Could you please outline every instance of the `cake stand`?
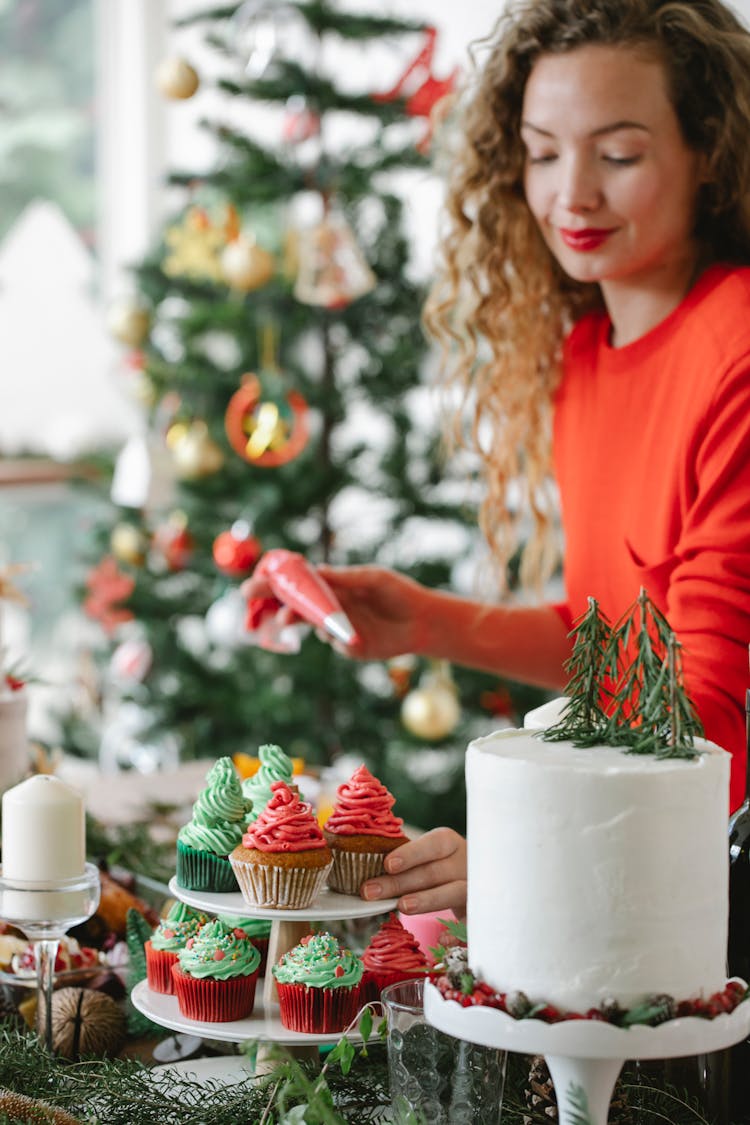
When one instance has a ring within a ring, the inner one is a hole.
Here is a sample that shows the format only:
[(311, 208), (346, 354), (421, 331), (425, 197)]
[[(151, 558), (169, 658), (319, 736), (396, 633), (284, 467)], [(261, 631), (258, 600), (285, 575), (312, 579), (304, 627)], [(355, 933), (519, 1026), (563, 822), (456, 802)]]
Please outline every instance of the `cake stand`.
[(724, 1049), (740, 1041), (750, 1033), (750, 1000), (745, 1000), (733, 1011), (713, 1018), (685, 1017), (672, 1020), (655, 1027), (641, 1025), (625, 1028), (594, 1020), (569, 1020), (552, 1024), (533, 1019), (518, 1020), (498, 1010), (482, 1006), (463, 1007), (455, 1001), (445, 999), (432, 982), (425, 982), (424, 1009), (427, 1022), (449, 1035), (486, 1046), (527, 1054), (544, 1054), (557, 1094), (561, 1125), (606, 1125), (614, 1085), (625, 1060), (683, 1057)]
[[(324, 889), (309, 907), (302, 910), (258, 908), (249, 906), (239, 892), (219, 893), (190, 890), (180, 886), (174, 876), (169, 883), (170, 894), (189, 905), (210, 914), (224, 914), (272, 921), (267, 962), (270, 966), (310, 932), (310, 921), (328, 921), (370, 917), (396, 909), (396, 898), (367, 902), (356, 897)], [(155, 1023), (175, 1031), (222, 1041), (239, 1042), (249, 1039), (278, 1043), (295, 1048), (295, 1055), (304, 1054), (304, 1048), (313, 1048), (316, 1054), (318, 1043), (337, 1043), (342, 1033), (312, 1034), (292, 1031), (281, 1024), (274, 978), (269, 968), (263, 981), (263, 988), (252, 1015), (240, 1021), (212, 1023), (187, 1019), (181, 1014), (176, 997), (152, 991), (145, 980), (134, 986), (131, 996), (134, 1006)], [(360, 1038), (355, 1030), (346, 1033), (353, 1039)]]

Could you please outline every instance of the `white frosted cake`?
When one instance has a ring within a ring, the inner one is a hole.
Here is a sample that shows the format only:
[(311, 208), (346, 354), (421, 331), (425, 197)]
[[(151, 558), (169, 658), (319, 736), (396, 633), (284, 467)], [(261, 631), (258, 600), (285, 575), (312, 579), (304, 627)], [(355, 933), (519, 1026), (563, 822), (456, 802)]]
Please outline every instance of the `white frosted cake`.
[[(29, 761), (28, 741), (26, 729), (26, 712), (27, 702), (26, 691), (23, 687), (13, 692), (3, 686), (0, 690), (0, 792), (16, 784), (23, 776), (28, 769)], [(4, 678), (0, 675), (0, 683), (4, 684)]]
[(467, 916), (469, 963), (475, 974), (500, 992), (521, 990), (534, 1002), (582, 1012), (611, 998), (626, 1008), (654, 994), (669, 994), (678, 1001), (713, 994), (726, 984), (728, 892), (728, 853), (726, 836), (730, 756), (713, 744), (696, 739), (697, 757), (688, 759), (633, 755), (611, 747), (577, 749), (568, 742), (544, 742), (534, 731), (505, 730), (471, 742), (467, 756), (468, 911)]

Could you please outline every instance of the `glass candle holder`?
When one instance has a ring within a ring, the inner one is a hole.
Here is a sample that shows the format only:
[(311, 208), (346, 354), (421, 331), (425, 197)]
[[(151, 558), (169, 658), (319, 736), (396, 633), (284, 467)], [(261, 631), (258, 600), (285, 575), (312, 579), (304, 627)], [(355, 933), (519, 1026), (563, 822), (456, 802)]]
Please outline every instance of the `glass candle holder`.
[(501, 1121), (507, 1057), (506, 1051), (476, 1045), (445, 1034), (426, 1022), (423, 1009), (424, 979), (413, 979), (389, 986), (380, 993), (388, 1025), (387, 1048), (391, 1101), (396, 1125), (416, 1119), (428, 1125), (498, 1125)]
[(23, 932), (34, 947), (37, 976), (37, 986), (40, 1009), (45, 1011), (44, 1043), (48, 1051), (52, 1052), (52, 996), (54, 984), (54, 968), (60, 940), (70, 928), (88, 919), (97, 909), (100, 898), (100, 877), (98, 868), (94, 864), (86, 863), (82, 875), (68, 879), (44, 881), (30, 881), (4, 878), (0, 866), (0, 916)]

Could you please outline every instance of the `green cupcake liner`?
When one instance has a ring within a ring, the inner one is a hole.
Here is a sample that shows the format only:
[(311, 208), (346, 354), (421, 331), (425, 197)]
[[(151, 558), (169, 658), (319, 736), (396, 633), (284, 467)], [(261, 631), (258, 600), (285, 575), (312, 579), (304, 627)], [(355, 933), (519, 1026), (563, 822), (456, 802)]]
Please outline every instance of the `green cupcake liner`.
[(237, 891), (238, 885), (231, 865), (227, 857), (221, 857), (209, 852), (194, 849), (178, 840), (177, 845), (176, 876), (178, 885), (186, 889), (221, 893)]

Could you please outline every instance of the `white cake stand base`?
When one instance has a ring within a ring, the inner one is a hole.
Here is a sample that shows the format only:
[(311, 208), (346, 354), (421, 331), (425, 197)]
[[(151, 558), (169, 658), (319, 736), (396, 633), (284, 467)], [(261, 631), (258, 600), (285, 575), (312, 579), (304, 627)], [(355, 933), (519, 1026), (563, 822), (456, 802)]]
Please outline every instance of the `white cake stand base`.
[(608, 1110), (616, 1080), (625, 1060), (683, 1057), (720, 1050), (739, 1042), (750, 1034), (750, 1000), (743, 1001), (734, 1011), (710, 1019), (687, 1017), (672, 1020), (655, 1027), (640, 1025), (623, 1029), (601, 1021), (575, 1020), (551, 1024), (532, 1019), (517, 1020), (498, 1010), (480, 1006), (464, 1007), (454, 1001), (445, 1000), (435, 986), (426, 981), (424, 993), (424, 1009), (426, 1020), (440, 1030), (454, 1037), (490, 1047), (526, 1054), (539, 1054), (545, 1057), (556, 1091), (561, 1125), (580, 1125), (583, 1120), (592, 1125), (607, 1125)]

